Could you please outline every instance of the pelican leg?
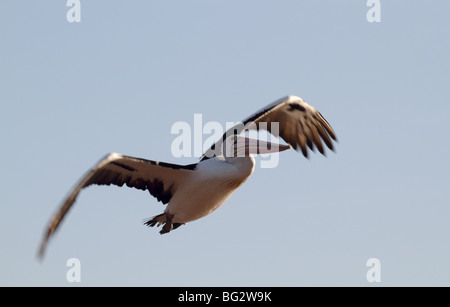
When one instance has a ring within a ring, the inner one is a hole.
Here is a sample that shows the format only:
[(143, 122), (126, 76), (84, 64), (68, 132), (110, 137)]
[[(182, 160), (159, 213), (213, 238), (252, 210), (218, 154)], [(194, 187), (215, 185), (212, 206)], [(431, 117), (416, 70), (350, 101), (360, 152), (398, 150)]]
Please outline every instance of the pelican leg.
[(160, 232), (160, 234), (168, 233), (169, 232), (173, 229), (173, 225), (172, 220), (174, 216), (168, 213), (164, 213), (166, 214), (166, 219), (165, 223)]

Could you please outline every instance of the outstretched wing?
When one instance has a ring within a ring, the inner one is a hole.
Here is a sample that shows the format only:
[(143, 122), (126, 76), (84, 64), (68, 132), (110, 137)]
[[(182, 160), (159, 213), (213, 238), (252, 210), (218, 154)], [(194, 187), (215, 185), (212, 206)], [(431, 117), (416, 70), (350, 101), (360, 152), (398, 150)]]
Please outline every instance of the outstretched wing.
[(46, 229), (39, 251), (39, 256), (42, 257), (49, 239), (56, 230), (67, 213), (74, 203), (78, 195), (82, 189), (91, 185), (112, 185), (122, 186), (124, 185), (142, 190), (147, 190), (155, 197), (164, 204), (168, 203), (180, 184), (188, 177), (195, 168), (196, 164), (183, 166), (131, 157), (115, 153), (111, 153), (103, 159), (84, 176), (70, 193), (51, 220)]
[(221, 154), (223, 141), (230, 135), (239, 134), (245, 130), (254, 129), (258, 129), (262, 126), (261, 123), (268, 123), (263, 127), (273, 134), (272, 123), (278, 123), (279, 136), (297, 150), (301, 150), (304, 156), (308, 158), (308, 152), (307, 148), (314, 150), (316, 146), (320, 153), (325, 154), (324, 148), (322, 140), (329, 149), (333, 150), (333, 141), (337, 140), (336, 136), (331, 126), (319, 112), (299, 97), (293, 96), (287, 96), (272, 103), (247, 118), (238, 124), (226, 131), (222, 138), (217, 141), (203, 156), (201, 161)]

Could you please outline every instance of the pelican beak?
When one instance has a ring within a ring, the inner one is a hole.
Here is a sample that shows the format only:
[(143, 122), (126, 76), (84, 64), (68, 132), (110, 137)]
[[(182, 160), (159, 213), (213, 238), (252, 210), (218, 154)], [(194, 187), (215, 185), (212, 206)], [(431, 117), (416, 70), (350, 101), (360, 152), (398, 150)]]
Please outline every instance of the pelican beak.
[(245, 148), (245, 152), (248, 156), (248, 154), (264, 154), (280, 152), (292, 148), (290, 145), (286, 145), (269, 142), (239, 136), (237, 139), (237, 147), (239, 153), (239, 148)]

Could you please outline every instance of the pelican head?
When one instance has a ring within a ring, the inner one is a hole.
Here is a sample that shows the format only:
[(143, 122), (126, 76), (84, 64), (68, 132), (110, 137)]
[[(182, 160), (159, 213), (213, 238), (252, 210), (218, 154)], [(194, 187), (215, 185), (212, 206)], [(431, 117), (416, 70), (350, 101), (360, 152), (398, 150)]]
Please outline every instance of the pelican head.
[(253, 154), (263, 154), (280, 152), (288, 149), (293, 148), (289, 145), (286, 145), (269, 142), (264, 141), (255, 139), (248, 138), (243, 136), (234, 135), (226, 138), (223, 145), (224, 150), (224, 154), (226, 158), (239, 157), (247, 157)]

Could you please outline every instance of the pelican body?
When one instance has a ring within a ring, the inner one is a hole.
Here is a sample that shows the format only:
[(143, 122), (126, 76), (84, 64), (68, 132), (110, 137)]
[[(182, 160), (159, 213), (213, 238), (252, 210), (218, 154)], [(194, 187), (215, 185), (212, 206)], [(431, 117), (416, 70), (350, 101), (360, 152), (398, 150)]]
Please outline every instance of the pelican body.
[[(336, 140), (334, 132), (329, 124), (317, 110), (296, 96), (287, 96), (267, 106), (244, 120), (242, 125), (237, 125), (228, 130), (202, 157), (198, 163), (187, 165), (180, 165), (137, 158), (115, 153), (109, 154), (98, 163), (82, 178), (64, 201), (56, 213), (49, 222), (39, 249), (39, 255), (42, 259), (48, 242), (73, 204), (82, 189), (92, 185), (107, 185), (126, 186), (147, 191), (159, 201), (168, 205), (163, 213), (146, 220), (144, 224), (150, 227), (164, 225), (159, 233), (164, 234), (185, 224), (209, 215), (223, 204), (237, 188), (238, 188), (252, 175), (255, 165), (253, 154), (259, 154), (280, 152), (292, 148), (301, 150), (304, 156), (308, 156), (307, 146), (310, 150), (318, 149), (324, 155), (323, 141), (328, 148), (333, 150), (332, 140)], [(279, 122), (280, 137), (291, 145), (276, 144), (247, 138), (239, 135), (245, 130), (256, 129), (256, 124), (261, 122)]]
[[(281, 145), (277, 146), (273, 144), (242, 137), (233, 136), (224, 142), (229, 143), (233, 146), (234, 152), (232, 156), (226, 155), (223, 157), (215, 157), (201, 161), (195, 167), (192, 172), (188, 173), (184, 179), (184, 184), (178, 188), (176, 192), (172, 197), (164, 213), (154, 217), (145, 222), (146, 225), (151, 226), (165, 224), (160, 233), (166, 233), (179, 226), (198, 219), (210, 214), (223, 204), (237, 188), (239, 188), (250, 176), (253, 172), (255, 164), (255, 160), (251, 153), (271, 153), (285, 150), (290, 148), (290, 146)], [(237, 152), (244, 152), (242, 156), (238, 156)], [(271, 149), (266, 149), (270, 146)]]

